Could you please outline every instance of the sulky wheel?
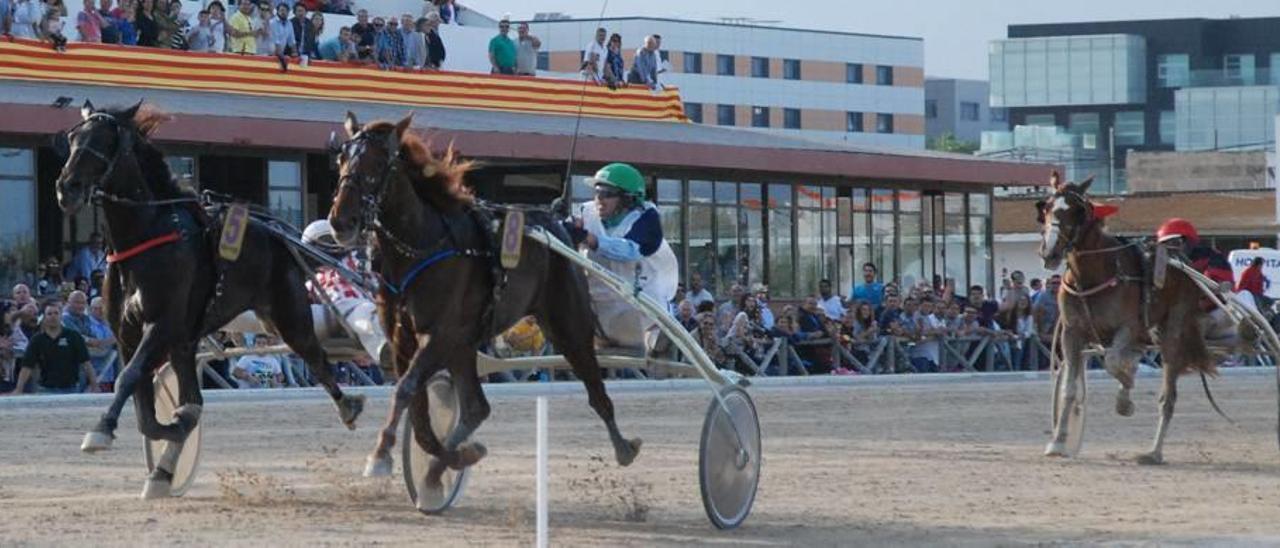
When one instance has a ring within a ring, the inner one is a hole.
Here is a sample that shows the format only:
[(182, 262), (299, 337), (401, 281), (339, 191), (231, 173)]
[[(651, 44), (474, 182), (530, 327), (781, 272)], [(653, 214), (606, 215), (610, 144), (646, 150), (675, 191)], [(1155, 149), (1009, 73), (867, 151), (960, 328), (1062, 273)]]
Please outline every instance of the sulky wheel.
[[(403, 476), (411, 501), (424, 513), (433, 514), (441, 512), (453, 506), (460, 498), (465, 487), (469, 467), (461, 470), (446, 469), (443, 475), (444, 496), (440, 504), (424, 507), (418, 505), (418, 485), (424, 481), (433, 457), (424, 451), (418, 443), (414, 434), (411, 420), (405, 420), (403, 439)], [(431, 378), (426, 384), (430, 419), (432, 430), (441, 441), (445, 440), (459, 421), (458, 403), (451, 379), (447, 373), (439, 373)]]
[(712, 400), (705, 419), (701, 437), (699, 463), (699, 478), (704, 509), (711, 522), (719, 529), (732, 529), (743, 523), (749, 514), (758, 488), (761, 466), (761, 432), (757, 413), (752, 400), (746, 391), (736, 386), (726, 386), (719, 392), (724, 405), (717, 399)]
[(1066, 367), (1059, 367), (1057, 371), (1053, 373), (1053, 393), (1052, 404), (1054, 424), (1051, 428), (1056, 429), (1057, 419), (1062, 411), (1063, 401), (1068, 383), (1074, 381), (1077, 397), (1066, 418), (1069, 422), (1065, 444), (1065, 456), (1072, 458), (1078, 455), (1082, 447), (1085, 423), (1085, 414), (1087, 394), (1085, 375), (1083, 368), (1074, 379), (1068, 378)]
[[(175, 497), (183, 495), (193, 482), (199, 465), (202, 436), (202, 421), (189, 434), (182, 446), (175, 466), (169, 495)], [(155, 410), (157, 419), (162, 425), (173, 422), (174, 411), (180, 406), (178, 378), (171, 365), (166, 364), (157, 370), (153, 382), (155, 389)], [(143, 445), (145, 461), (148, 471), (153, 471), (168, 442), (163, 440), (148, 440)]]

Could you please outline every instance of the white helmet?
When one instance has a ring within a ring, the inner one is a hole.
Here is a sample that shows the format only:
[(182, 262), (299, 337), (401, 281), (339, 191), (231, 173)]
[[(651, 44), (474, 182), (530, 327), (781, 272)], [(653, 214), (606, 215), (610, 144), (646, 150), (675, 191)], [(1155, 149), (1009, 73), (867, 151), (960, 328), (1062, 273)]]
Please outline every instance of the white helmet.
[(330, 253), (343, 251), (343, 247), (337, 243), (330, 224), (325, 218), (311, 223), (304, 229), (302, 236), (302, 241), (307, 244), (318, 247), (323, 250)]

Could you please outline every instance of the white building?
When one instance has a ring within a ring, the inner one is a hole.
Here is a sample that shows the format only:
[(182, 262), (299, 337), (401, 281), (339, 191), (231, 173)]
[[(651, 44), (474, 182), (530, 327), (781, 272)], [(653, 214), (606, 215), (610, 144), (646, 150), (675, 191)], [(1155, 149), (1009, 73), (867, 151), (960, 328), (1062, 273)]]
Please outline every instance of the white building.
[(707, 124), (753, 128), (785, 134), (901, 148), (925, 147), (923, 54), (923, 40), (916, 38), (642, 17), (625, 18), (534, 20), (530, 31), (542, 40), (541, 70), (569, 75), (579, 71), (584, 47), (593, 40), (597, 26), (621, 35), (627, 68), (646, 35), (655, 34), (662, 36), (662, 53), (670, 69), (659, 78), (665, 84), (679, 86), (690, 120)]

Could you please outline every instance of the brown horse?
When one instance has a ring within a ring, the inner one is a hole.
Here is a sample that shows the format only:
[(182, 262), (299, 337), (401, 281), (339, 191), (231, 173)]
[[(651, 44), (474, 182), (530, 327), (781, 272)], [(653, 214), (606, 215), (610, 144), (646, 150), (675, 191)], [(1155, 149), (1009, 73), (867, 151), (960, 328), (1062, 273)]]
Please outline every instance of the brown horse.
[[(349, 139), (337, 148), (340, 183), (329, 217), (337, 241), (349, 247), (366, 241), (376, 246), (374, 269), (382, 279), (378, 297), (386, 332), (394, 335), (399, 361), (412, 352), (412, 362), (396, 364), (403, 371), (394, 393), (391, 412), (366, 469), (366, 475), (389, 474), (398, 419), (412, 402), (410, 417), (418, 443), (434, 458), (425, 485), (419, 487), (419, 507), (433, 506), (444, 496), (440, 478), (446, 466), (457, 469), (471, 465), (486, 454), (482, 444), (465, 442), (491, 411), (477, 377), (476, 352), (480, 345), (529, 315), (534, 316), (554, 346), (561, 351), (587, 389), (590, 405), (606, 424), (618, 464), (627, 465), (638, 455), (640, 440), (626, 440), (616, 425), (612, 403), (606, 392), (594, 349), (595, 325), (585, 274), (565, 259), (526, 237), (519, 265), (505, 273), (505, 283), (495, 277), (491, 225), (462, 182), (470, 164), (456, 160), (452, 152), (436, 158), (419, 138), (408, 131), (411, 116), (397, 123), (375, 122), (362, 126), (350, 112), (344, 123)], [(451, 374), (460, 404), (460, 422), (442, 445), (427, 421), (425, 383), (434, 373), (447, 369)], [(527, 212), (527, 225), (538, 226), (567, 241), (568, 235), (547, 210)]]
[[(1042, 223), (1042, 239), (1039, 253), (1047, 270), (1054, 270), (1065, 260), (1068, 266), (1058, 298), (1060, 308), (1061, 342), (1067, 380), (1083, 379), (1085, 364), (1083, 353), (1090, 344), (1105, 347), (1105, 369), (1121, 383), (1116, 400), (1116, 413), (1129, 417), (1135, 409), (1130, 398), (1137, 361), (1146, 346), (1157, 344), (1163, 360), (1163, 382), (1159, 423), (1151, 451), (1138, 457), (1139, 464), (1162, 464), (1162, 449), (1177, 398), (1177, 379), (1183, 373), (1195, 370), (1212, 376), (1216, 370), (1201, 331), (1200, 288), (1183, 272), (1170, 268), (1161, 288), (1150, 285), (1143, 253), (1137, 246), (1108, 234), (1086, 194), (1093, 178), (1077, 184), (1062, 182), (1055, 171), (1051, 179), (1052, 195), (1037, 204), (1038, 221)], [(1070, 409), (1083, 394), (1077, 394), (1075, 382), (1067, 382), (1054, 425), (1053, 436), (1044, 453), (1049, 456), (1070, 456), (1066, 443), (1071, 419)]]

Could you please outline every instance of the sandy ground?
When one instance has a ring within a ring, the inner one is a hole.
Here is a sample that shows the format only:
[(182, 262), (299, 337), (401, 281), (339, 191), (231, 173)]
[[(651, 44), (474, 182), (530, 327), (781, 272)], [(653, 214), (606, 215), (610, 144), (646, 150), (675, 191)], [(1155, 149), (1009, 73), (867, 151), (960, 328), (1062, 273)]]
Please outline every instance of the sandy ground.
[[(765, 445), (764, 475), (753, 514), (742, 528), (727, 532), (712, 529), (703, 515), (696, 479), (698, 434), (708, 400), (705, 391), (617, 393), (615, 400), (625, 433), (646, 440), (640, 459), (626, 470), (613, 465), (605, 432), (580, 393), (551, 397), (551, 540), (555, 545), (967, 545), (1280, 543), (1280, 454), (1277, 450), (1275, 384), (1268, 374), (1230, 375), (1215, 381), (1216, 395), (1241, 426), (1235, 428), (1212, 414), (1195, 380), (1187, 378), (1163, 467), (1139, 467), (1130, 458), (1148, 445), (1154, 424), (1156, 378), (1139, 379), (1137, 416), (1126, 420), (1111, 413), (1112, 382), (1092, 381), (1087, 442), (1082, 457), (1068, 462), (1039, 456), (1047, 437), (1047, 381), (1013, 377), (957, 382), (854, 382), (840, 386), (758, 386), (752, 390), (762, 417)], [(504, 392), (492, 395), (494, 414), (477, 436), (490, 447), (490, 456), (478, 465), (461, 505), (440, 518), (420, 515), (410, 505), (399, 475), (388, 480), (358, 477), (387, 399), (378, 397), (356, 433), (341, 428), (331, 407), (318, 393), (280, 400), (273, 395), (208, 397), (204, 459), (199, 479), (185, 498), (155, 502), (137, 500), (143, 478), (140, 438), (127, 411), (115, 451), (94, 456), (78, 452), (80, 437), (101, 410), (101, 396), (0, 404), (0, 544), (191, 545), (435, 544), (452, 545), (528, 545), (533, 537), (533, 400), (528, 395)]]

